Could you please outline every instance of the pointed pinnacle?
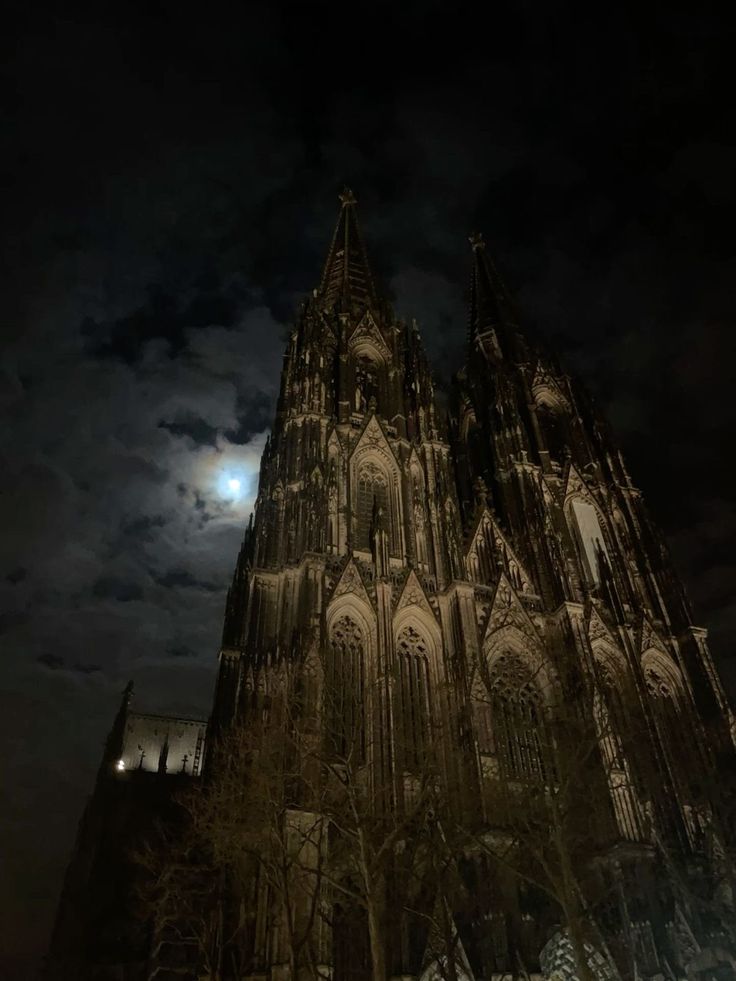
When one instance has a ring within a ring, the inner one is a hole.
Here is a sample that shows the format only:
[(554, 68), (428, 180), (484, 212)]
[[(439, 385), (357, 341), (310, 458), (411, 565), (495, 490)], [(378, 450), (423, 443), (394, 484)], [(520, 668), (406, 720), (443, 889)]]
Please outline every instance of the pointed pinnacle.
[(354, 205), (358, 202), (351, 189), (346, 186), (338, 196), (342, 206), (343, 207)]
[(487, 247), (483, 237), (483, 233), (479, 232), (474, 232), (469, 236), (468, 240), (471, 245), (474, 252), (480, 249), (484, 249)]

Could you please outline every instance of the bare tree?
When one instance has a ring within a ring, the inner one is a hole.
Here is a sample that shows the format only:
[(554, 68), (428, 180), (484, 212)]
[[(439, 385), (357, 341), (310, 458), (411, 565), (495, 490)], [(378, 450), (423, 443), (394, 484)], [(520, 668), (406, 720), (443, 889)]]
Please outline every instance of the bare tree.
[(268, 903), (275, 906), (292, 977), (297, 978), (303, 967), (311, 978), (319, 976), (320, 952), (315, 929), (320, 916), (321, 891), (320, 878), (326, 843), (326, 826), (323, 816), (299, 807), (298, 796), (303, 761), (299, 738), (286, 715), (280, 721), (250, 718), (220, 735), (209, 759), (206, 779), (177, 798), (179, 818), (174, 825), (160, 830), (159, 840), (145, 845), (133, 857), (143, 873), (140, 891), (142, 912), (152, 920), (155, 936), (170, 937), (192, 949), (213, 981), (232, 973), (237, 977), (253, 966), (253, 923)]
[(323, 798), (324, 813), (331, 830), (328, 866), (324, 874), (334, 894), (363, 910), (366, 916), (373, 981), (385, 981), (388, 976), (389, 918), (402, 915), (403, 909), (392, 908), (389, 891), (392, 880), (401, 875), (405, 883), (410, 879), (420, 858), (419, 836), (434, 796), (434, 773), (428, 768), (413, 776), (407, 789), (398, 786), (394, 772), (380, 773), (376, 764), (370, 765), (366, 762), (366, 748), (353, 740), (341, 754), (328, 748), (321, 751), (320, 768), (326, 782)]
[[(620, 827), (629, 809), (632, 822), (636, 804), (635, 790), (621, 750), (620, 737), (600, 703), (601, 693), (581, 685), (563, 696), (547, 689), (545, 701), (531, 701), (531, 677), (517, 677), (521, 695), (514, 703), (514, 692), (505, 691), (499, 696), (489, 682), (482, 695), (495, 725), (495, 738), (486, 746), (483, 803), (475, 812), (461, 819), (475, 849), (545, 895), (558, 910), (570, 942), (579, 981), (594, 981), (589, 961), (591, 946), (605, 947), (605, 941), (595, 923), (593, 907), (611, 888), (598, 873), (612, 844), (626, 832)], [(514, 705), (513, 711), (505, 712), (504, 697)]]

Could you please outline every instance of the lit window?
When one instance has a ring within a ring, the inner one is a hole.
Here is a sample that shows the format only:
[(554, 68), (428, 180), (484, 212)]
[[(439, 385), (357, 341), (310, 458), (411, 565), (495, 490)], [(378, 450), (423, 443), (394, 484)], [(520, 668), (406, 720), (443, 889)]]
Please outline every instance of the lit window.
[(599, 550), (607, 553), (596, 509), (592, 504), (579, 498), (572, 500), (572, 510), (575, 520), (575, 528), (581, 553), (581, 562), (585, 578), (589, 582), (596, 583), (600, 582), (599, 563), (598, 555)]

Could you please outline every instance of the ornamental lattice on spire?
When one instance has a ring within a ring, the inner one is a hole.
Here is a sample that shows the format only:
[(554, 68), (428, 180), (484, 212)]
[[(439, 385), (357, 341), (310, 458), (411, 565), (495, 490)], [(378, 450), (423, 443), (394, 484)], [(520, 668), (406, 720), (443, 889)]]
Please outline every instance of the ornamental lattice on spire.
[[(503, 281), (490, 256), (482, 233), (476, 232), (468, 236), (473, 252), (473, 265), (471, 279), (469, 322), (469, 342), (472, 350), (480, 343), (484, 348), (488, 349), (490, 337), (493, 348), (499, 353), (513, 344), (516, 320), (513, 304)], [(504, 333), (509, 343), (504, 344)]]
[(339, 304), (347, 310), (353, 307), (377, 307), (378, 301), (356, 213), (356, 199), (351, 189), (346, 187), (339, 195), (341, 210), (328, 254), (318, 292), (326, 308), (331, 308)]

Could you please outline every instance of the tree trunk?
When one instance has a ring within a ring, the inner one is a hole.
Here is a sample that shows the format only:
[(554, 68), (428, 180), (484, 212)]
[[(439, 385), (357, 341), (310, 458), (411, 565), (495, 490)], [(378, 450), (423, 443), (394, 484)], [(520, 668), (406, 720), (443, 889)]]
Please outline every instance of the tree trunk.
[(372, 897), (368, 897), (367, 906), (369, 936), (372, 971), (372, 981), (387, 981), (386, 953), (383, 933), (382, 914), (382, 906)]
[(553, 813), (553, 825), (555, 833), (555, 845), (560, 864), (561, 878), (558, 898), (565, 918), (575, 961), (578, 981), (595, 981), (589, 966), (585, 946), (585, 940), (582, 928), (582, 910), (578, 895), (577, 879), (572, 867), (570, 851), (565, 835), (564, 822), (554, 802)]
[(581, 928), (581, 918), (578, 904), (574, 901), (562, 903), (563, 912), (567, 926), (576, 966), (578, 981), (595, 981), (594, 977), (588, 963), (584, 934)]

